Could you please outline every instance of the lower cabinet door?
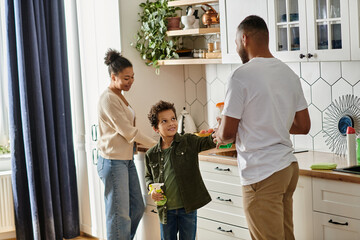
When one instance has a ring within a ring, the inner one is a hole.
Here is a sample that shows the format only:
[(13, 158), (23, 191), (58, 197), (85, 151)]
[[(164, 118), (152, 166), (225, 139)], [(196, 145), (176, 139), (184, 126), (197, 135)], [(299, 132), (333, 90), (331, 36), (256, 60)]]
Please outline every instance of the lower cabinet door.
[(140, 223), (139, 224), (136, 235), (134, 239), (137, 240), (159, 240), (161, 239), (160, 230), (160, 223), (158, 215), (156, 206), (148, 205), (147, 204), (144, 214)]
[(293, 212), (294, 234), (296, 240), (317, 240), (313, 238), (313, 218), (312, 195), (312, 182), (311, 177), (305, 176), (300, 176), (296, 189), (293, 196)]
[(248, 229), (234, 226), (213, 221), (199, 217), (198, 217), (197, 240), (233, 240), (237, 239), (250, 240), (251, 238)]
[(319, 240), (356, 240), (360, 239), (360, 220), (355, 220), (357, 219), (343, 217), (322, 213), (317, 212), (313, 212), (314, 232), (314, 239)]

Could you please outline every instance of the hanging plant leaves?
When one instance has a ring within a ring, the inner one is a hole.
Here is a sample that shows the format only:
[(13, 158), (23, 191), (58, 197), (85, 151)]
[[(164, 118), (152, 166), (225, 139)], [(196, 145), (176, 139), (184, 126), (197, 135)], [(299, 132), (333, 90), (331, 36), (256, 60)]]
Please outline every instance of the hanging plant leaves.
[(176, 17), (176, 11), (181, 9), (178, 7), (168, 7), (168, 0), (158, 0), (152, 1), (148, 0), (138, 5), (142, 8), (142, 12), (138, 13), (141, 26), (137, 33), (136, 38), (136, 44), (131, 44), (138, 50), (146, 65), (152, 65), (159, 69), (158, 60), (178, 58), (178, 54), (175, 52), (177, 43), (178, 37), (174, 37), (172, 40), (168, 41), (166, 33), (167, 29), (167, 17)]

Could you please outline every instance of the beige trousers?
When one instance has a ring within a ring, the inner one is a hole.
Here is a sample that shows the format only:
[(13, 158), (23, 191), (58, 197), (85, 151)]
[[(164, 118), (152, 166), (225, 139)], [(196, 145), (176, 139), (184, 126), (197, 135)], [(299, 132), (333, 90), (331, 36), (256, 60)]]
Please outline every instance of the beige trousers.
[(293, 211), (292, 207), (293, 203), (292, 197), (297, 185), (299, 174), (299, 167), (297, 162), (293, 162), (291, 165), (275, 173), (269, 177), (257, 183), (246, 185), (242, 187), (243, 193), (243, 200), (245, 213), (249, 229), (252, 239), (261, 240), (283, 240), (281, 239), (291, 240), (295, 239), (293, 232)]

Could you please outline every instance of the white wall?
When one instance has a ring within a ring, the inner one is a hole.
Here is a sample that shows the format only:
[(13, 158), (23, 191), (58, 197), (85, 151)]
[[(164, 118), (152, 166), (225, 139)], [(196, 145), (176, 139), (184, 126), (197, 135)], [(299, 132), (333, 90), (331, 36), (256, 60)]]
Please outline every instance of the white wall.
[[(329, 105), (335, 100), (339, 100), (339, 97), (346, 94), (353, 94), (360, 99), (360, 61), (353, 61), (349, 62), (320, 62), (298, 63), (287, 63), (300, 77), (306, 99), (309, 105), (309, 111), (312, 123), (311, 129), (308, 135), (297, 135), (292, 138), (295, 148), (304, 148), (311, 150), (331, 152), (325, 142), (324, 120), (327, 114)], [(216, 109), (215, 104), (224, 100), (228, 78), (232, 70), (236, 69), (239, 65), (218, 64), (220, 65), (192, 66), (185, 66), (185, 89), (186, 102), (194, 120), (199, 130), (211, 127), (215, 124)]]
[(140, 26), (138, 13), (142, 10), (138, 5), (144, 0), (120, 0), (120, 4), (121, 44), (123, 55), (129, 59), (133, 64), (135, 76), (135, 81), (130, 91), (125, 95), (132, 107), (135, 109), (137, 118), (137, 126), (146, 133), (154, 137), (154, 131), (150, 128), (150, 124), (147, 117), (151, 106), (161, 99), (175, 103), (175, 106), (178, 113), (180, 112), (185, 103), (184, 84), (184, 66), (162, 66), (160, 69), (160, 75), (155, 75), (155, 68), (146, 65), (141, 58), (139, 53), (135, 48), (130, 45), (133, 41), (135, 44), (135, 37)]

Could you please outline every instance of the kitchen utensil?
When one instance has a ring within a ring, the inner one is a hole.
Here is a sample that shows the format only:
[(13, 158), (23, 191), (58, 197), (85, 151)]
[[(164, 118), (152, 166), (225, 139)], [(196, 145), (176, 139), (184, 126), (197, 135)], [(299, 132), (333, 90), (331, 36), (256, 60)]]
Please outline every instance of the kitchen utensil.
[(208, 4), (203, 4), (206, 6), (210, 8), (211, 9), (205, 10), (201, 5), (202, 10), (205, 12), (202, 17), (202, 21), (205, 26), (209, 27), (213, 24), (219, 24), (219, 15), (213, 7)]
[(195, 22), (195, 16), (193, 15), (189, 16), (181, 16), (181, 21), (184, 26), (183, 30), (184, 28), (184, 30), (188, 29), (192, 29)]
[(180, 17), (176, 16), (177, 17), (167, 17), (167, 29), (168, 31), (177, 30), (181, 30), (180, 25)]
[(197, 129), (192, 117), (191, 116), (185, 109), (185, 106), (179, 117), (178, 128), (178, 133), (182, 134), (187, 133), (192, 133), (197, 132)]

